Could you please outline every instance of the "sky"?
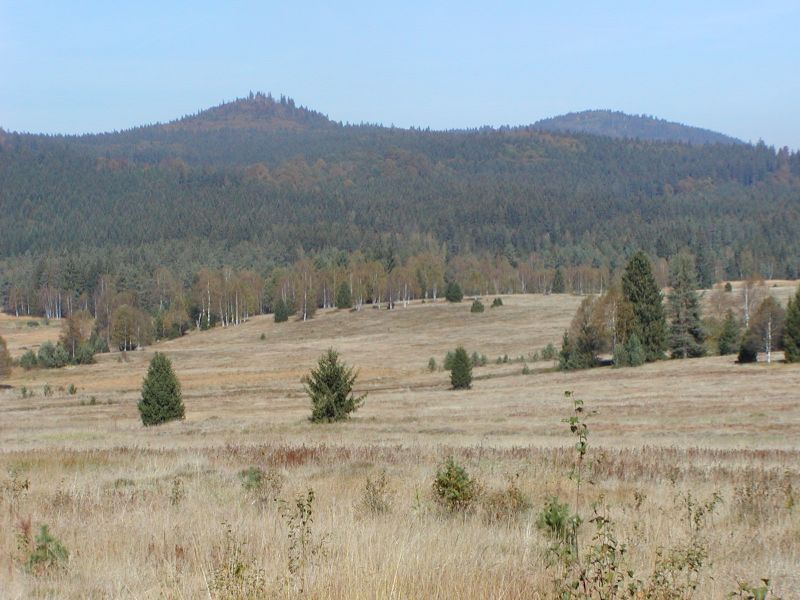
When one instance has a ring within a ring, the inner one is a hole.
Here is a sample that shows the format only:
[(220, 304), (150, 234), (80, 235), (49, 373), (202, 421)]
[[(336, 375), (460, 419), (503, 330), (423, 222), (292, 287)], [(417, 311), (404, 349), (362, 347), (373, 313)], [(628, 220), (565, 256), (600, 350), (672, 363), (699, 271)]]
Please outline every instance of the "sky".
[(169, 2), (0, 1), (0, 126), (6, 130), (51, 133), (77, 133), (109, 131), (169, 120), (257, 91), (286, 95), (336, 121), (439, 129), (528, 124), (543, 118), (586, 109), (610, 109), (653, 116), (719, 131), (749, 141), (800, 149), (800, 1), (654, 1), (452, 2), (287, 2)]

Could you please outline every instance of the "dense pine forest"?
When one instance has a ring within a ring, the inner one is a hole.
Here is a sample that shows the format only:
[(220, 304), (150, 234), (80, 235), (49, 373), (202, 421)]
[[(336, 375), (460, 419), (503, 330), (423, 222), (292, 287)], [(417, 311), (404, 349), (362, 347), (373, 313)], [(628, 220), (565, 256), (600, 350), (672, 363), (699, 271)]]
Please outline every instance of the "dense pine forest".
[(759, 144), (667, 142), (545, 131), (535, 126), (437, 131), (337, 123), (284, 97), (256, 94), (169, 123), (98, 135), (51, 136), (0, 132), (0, 291), (6, 311), (59, 317), (83, 308), (98, 317), (99, 306), (126, 306), (156, 315), (180, 300), (180, 322), (235, 322), (253, 313), (270, 310), (280, 296), (306, 317), (318, 306), (331, 306), (338, 285), (345, 279), (359, 301), (382, 304), (440, 295), (446, 280), (458, 280), (468, 293), (549, 292), (557, 273), (569, 291), (602, 291), (636, 250), (645, 250), (665, 282), (668, 260), (682, 251), (694, 255), (702, 284), (752, 276), (797, 278), (800, 265), (800, 154)]

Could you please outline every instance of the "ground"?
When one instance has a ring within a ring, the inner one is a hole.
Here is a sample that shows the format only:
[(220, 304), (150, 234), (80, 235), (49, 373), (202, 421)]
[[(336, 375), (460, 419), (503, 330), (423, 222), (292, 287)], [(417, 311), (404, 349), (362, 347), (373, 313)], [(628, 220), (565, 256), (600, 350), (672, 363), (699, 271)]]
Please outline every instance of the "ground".
[[(574, 442), (564, 421), (571, 408), (565, 389), (585, 401), (589, 431), (589, 480), (579, 497), (581, 514), (591, 518), (593, 500), (607, 507), (618, 539), (627, 544), (626, 564), (645, 582), (652, 576), (660, 548), (677, 554), (690, 539), (700, 540), (705, 551), (695, 598), (723, 598), (741, 582), (768, 577), (783, 599), (800, 597), (800, 522), (796, 498), (800, 491), (800, 366), (781, 364), (736, 365), (732, 356), (662, 362), (637, 368), (558, 373), (551, 362), (528, 362), (530, 374), (522, 375), (523, 359), (551, 342), (556, 346), (582, 298), (566, 295), (503, 296), (504, 306), (471, 315), (469, 304), (417, 304), (393, 310), (320, 311), (312, 321), (276, 324), (264, 316), (240, 326), (195, 333), (136, 352), (100, 356), (97, 365), (13, 373), (10, 390), (0, 391), (0, 597), (245, 597), (248, 585), (267, 597), (356, 598), (548, 598), (553, 594), (552, 538), (534, 524), (547, 497), (556, 494), (576, 507), (575, 483), (570, 479)], [(359, 370), (357, 392), (369, 392), (365, 405), (346, 424), (312, 425), (301, 379), (329, 346)], [(142, 428), (135, 405), (150, 356), (158, 349), (170, 357), (183, 386), (187, 420), (153, 428)], [(448, 515), (433, 501), (432, 484), (438, 465), (451, 454), (481, 483), (482, 500), (467, 514)], [(71, 553), (65, 566), (34, 575), (23, 567), (28, 522), (33, 536), (44, 523)], [(450, 391), (448, 372), (426, 368), (459, 344), (488, 356), (489, 365), (475, 369), (473, 387), (467, 391)], [(2, 318), (0, 329), (14, 355), (58, 334), (57, 325), (27, 327), (26, 319)], [(497, 491), (507, 489), (511, 479), (531, 501), (528, 512), (499, 508)], [(721, 500), (693, 535), (686, 521), (694, 501), (708, 501), (717, 492)], [(365, 493), (365, 483), (385, 473), (391, 509), (374, 515), (375, 494)], [(297, 498), (314, 490), (313, 519), (306, 534), (298, 534)], [(248, 491), (238, 473), (252, 465), (267, 474), (261, 485)], [(783, 302), (795, 288), (787, 281), (771, 289)], [(581, 544), (592, 545), (593, 524), (583, 526)], [(23, 399), (23, 385), (35, 395)]]

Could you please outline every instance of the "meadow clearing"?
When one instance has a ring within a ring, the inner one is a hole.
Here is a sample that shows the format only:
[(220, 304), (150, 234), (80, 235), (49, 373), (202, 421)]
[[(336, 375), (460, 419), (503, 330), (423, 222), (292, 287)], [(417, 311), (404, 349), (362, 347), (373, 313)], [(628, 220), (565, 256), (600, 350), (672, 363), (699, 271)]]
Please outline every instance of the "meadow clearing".
[[(97, 364), (53, 370), (14, 371), (0, 397), (0, 597), (107, 598), (550, 598), (559, 569), (552, 565), (553, 538), (535, 524), (549, 495), (575, 504), (575, 484), (569, 478), (575, 452), (566, 419), (572, 410), (565, 389), (585, 401), (589, 431), (588, 483), (581, 493), (581, 545), (593, 544), (592, 501), (612, 521), (615, 539), (627, 546), (622, 562), (645, 582), (671, 552), (680, 553), (692, 539), (703, 545), (693, 598), (723, 599), (741, 583), (769, 578), (776, 597), (800, 598), (800, 366), (781, 364), (736, 365), (732, 356), (656, 363), (637, 368), (559, 373), (550, 361), (528, 362), (529, 375), (518, 358), (559, 342), (582, 298), (568, 295), (503, 296), (504, 306), (471, 315), (468, 304), (418, 303), (392, 310), (320, 311), (312, 321), (278, 324), (259, 316), (240, 326), (195, 333), (132, 353), (99, 355)], [(300, 380), (330, 346), (359, 371), (357, 391), (369, 393), (365, 405), (346, 423), (316, 426), (308, 421), (309, 405)], [(183, 386), (186, 420), (144, 429), (136, 409), (142, 379), (155, 350), (167, 353)], [(479, 482), (483, 492), (471, 511), (449, 515), (435, 503), (431, 485), (439, 465), (451, 455)], [(63, 565), (38, 574), (25, 569), (24, 538), (44, 523), (71, 553)], [(475, 369), (472, 390), (450, 391), (448, 372), (426, 368), (458, 345), (486, 355), (489, 364)], [(14, 356), (58, 334), (58, 325), (27, 327), (26, 320), (2, 316), (0, 330)], [(509, 506), (501, 492), (512, 486), (529, 498), (531, 507)], [(795, 284), (783, 281), (771, 290), (784, 304)], [(304, 521), (309, 489), (313, 489), (312, 521)], [(696, 513), (717, 494), (720, 499), (705, 515)], [(265, 474), (257, 481), (241, 472), (252, 467)], [(692, 579), (682, 571), (673, 589)], [(22, 386), (35, 394), (23, 399)]]

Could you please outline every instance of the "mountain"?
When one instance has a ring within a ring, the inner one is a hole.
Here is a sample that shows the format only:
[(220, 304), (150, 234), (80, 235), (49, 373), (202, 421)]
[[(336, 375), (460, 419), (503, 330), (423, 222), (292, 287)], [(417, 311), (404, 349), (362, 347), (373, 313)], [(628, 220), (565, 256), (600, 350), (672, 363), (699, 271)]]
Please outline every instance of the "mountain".
[(675, 142), (699, 145), (706, 144), (744, 144), (741, 140), (717, 132), (643, 115), (629, 115), (622, 112), (606, 110), (588, 110), (540, 120), (534, 124), (535, 128), (546, 131), (573, 133), (583, 133), (618, 138), (636, 139), (661, 142)]
[(299, 257), (342, 251), (395, 263), (431, 247), (452, 261), (490, 261), (501, 255), (513, 264), (530, 260), (551, 267), (556, 265), (618, 268), (635, 248), (665, 259), (686, 248), (705, 261), (716, 277), (737, 277), (749, 270), (795, 277), (800, 265), (800, 155), (749, 144), (684, 144), (542, 130), (537, 126), (461, 131), (428, 131), (368, 125), (343, 125), (287, 99), (257, 94), (170, 122), (99, 135), (51, 136), (0, 132), (0, 295), (9, 285), (6, 274), (24, 264), (29, 272), (47, 255), (122, 273), (127, 281), (144, 281), (158, 266), (167, 266), (189, 281), (201, 266), (229, 266), (266, 272)]

